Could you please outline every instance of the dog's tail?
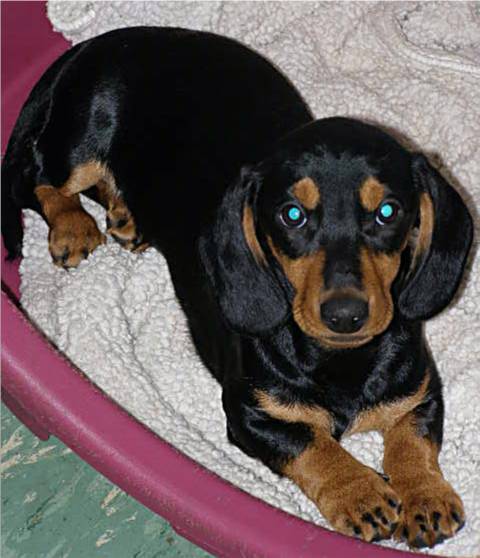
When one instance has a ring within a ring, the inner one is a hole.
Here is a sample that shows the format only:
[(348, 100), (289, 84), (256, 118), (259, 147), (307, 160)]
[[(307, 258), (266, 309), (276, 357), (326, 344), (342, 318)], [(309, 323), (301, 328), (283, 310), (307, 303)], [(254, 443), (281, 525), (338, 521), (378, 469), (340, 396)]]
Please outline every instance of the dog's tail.
[(22, 180), (21, 171), (19, 174), (17, 166), (12, 163), (11, 150), (7, 149), (2, 165), (1, 172), (1, 233), (3, 238), (3, 242), (7, 252), (7, 259), (12, 260), (21, 255), (22, 245), (23, 240), (22, 215), (21, 206), (15, 198), (14, 193), (18, 187), (18, 182)]
[(22, 109), (12, 132), (5, 155), (2, 162), (1, 177), (1, 229), (4, 245), (8, 253), (7, 259), (14, 259), (21, 255), (23, 238), (22, 215), (22, 208), (29, 208), (40, 212), (40, 207), (34, 195), (34, 190), (38, 173), (36, 152), (34, 146), (43, 128), (49, 110), (54, 82), (72, 59), (89, 45), (88, 41), (73, 47), (60, 56), (45, 72), (32, 90)]
[(37, 135), (42, 123), (39, 117), (38, 102), (31, 107), (29, 103), (38, 88), (38, 84), (23, 107), (11, 134), (2, 163), (1, 174), (1, 231), (4, 245), (7, 251), (7, 259), (11, 260), (21, 255), (23, 239), (22, 214), (22, 208), (38, 209), (33, 195), (37, 165), (34, 150), (34, 139)]

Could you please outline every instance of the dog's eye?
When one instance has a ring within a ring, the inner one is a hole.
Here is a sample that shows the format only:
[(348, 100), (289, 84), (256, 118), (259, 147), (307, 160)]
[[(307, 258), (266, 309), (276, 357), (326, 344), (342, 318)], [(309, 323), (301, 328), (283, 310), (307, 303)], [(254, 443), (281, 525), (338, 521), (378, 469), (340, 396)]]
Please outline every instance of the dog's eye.
[(307, 219), (305, 213), (302, 208), (295, 204), (290, 203), (282, 207), (279, 214), (281, 222), (288, 228), (300, 228), (306, 223)]
[(381, 204), (376, 213), (376, 222), (380, 225), (384, 225), (392, 223), (396, 219), (399, 212), (399, 206), (395, 202), (389, 201)]

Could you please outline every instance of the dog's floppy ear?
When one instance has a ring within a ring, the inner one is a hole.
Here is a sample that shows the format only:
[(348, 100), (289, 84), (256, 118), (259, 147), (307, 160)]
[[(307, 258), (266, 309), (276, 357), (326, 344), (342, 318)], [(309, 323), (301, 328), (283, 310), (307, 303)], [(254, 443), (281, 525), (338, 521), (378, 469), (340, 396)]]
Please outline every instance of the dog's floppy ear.
[(459, 194), (447, 182), (436, 169), (432, 167), (423, 155), (415, 154), (412, 161), (412, 174), (415, 185), (420, 194), (420, 229), (413, 257), (413, 267), (406, 284), (399, 297), (399, 310), (407, 318), (413, 320), (426, 320), (443, 310), (453, 297), (458, 287), (472, 240), (473, 226), (471, 217)]
[(200, 238), (199, 245), (200, 256), (227, 324), (235, 331), (249, 335), (262, 335), (281, 323), (287, 317), (288, 307), (284, 292), (269, 267), (256, 234), (255, 211), (257, 192), (261, 182), (261, 175), (247, 168), (243, 168), (238, 181), (228, 189), (218, 209), (213, 226)]

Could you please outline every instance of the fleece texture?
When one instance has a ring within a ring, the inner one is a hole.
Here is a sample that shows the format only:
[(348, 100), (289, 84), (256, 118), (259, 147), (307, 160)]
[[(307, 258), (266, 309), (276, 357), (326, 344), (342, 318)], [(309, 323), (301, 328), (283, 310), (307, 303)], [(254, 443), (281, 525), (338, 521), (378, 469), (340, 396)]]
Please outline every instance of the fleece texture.
[[(140, 24), (178, 26), (217, 32), (240, 40), (267, 56), (293, 81), (319, 118), (338, 114), (380, 123), (409, 138), (415, 148), (442, 157), (437, 159), (443, 171), (458, 188), (475, 216), (477, 231), (480, 194), (480, 4), (476, 2), (389, 2), (328, 3), (318, 2), (65, 2), (50, 0), (47, 11), (55, 27), (74, 43), (111, 29)], [(219, 387), (196, 356), (162, 255), (151, 249), (140, 255), (131, 255), (110, 240), (73, 271), (67, 272), (53, 267), (47, 248), (47, 226), (37, 214), (25, 212), (25, 239), (21, 275), (22, 304), (35, 322), (66, 355), (110, 396), (158, 434), (215, 473), (272, 504), (308, 520), (326, 525), (316, 508), (292, 482), (278, 477), (227, 442)], [(465, 501), (467, 526), (454, 538), (435, 548), (437, 554), (448, 556), (472, 556), (480, 553), (480, 307), (480, 260), (472, 256), (462, 294), (448, 310), (427, 324), (426, 331), (444, 383), (446, 408), (445, 439), (440, 459), (444, 474)], [(343, 445), (362, 461), (381, 470), (382, 438), (374, 432), (348, 438)], [(85, 204), (105, 230), (103, 209), (86, 199)], [(389, 541), (381, 544), (406, 548)]]

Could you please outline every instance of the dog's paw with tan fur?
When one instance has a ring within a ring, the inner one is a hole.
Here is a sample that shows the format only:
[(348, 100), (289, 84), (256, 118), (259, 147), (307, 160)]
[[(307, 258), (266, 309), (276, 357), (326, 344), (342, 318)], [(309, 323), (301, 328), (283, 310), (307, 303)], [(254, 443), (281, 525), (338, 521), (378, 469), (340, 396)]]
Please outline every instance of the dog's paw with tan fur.
[(465, 522), (465, 516), (462, 501), (447, 481), (437, 475), (432, 475), (413, 482), (409, 488), (399, 490), (404, 504), (404, 511), (400, 522), (394, 535), (396, 539), (406, 541), (409, 546), (417, 548), (431, 547), (455, 535), (463, 526)]
[(143, 241), (142, 235), (138, 234), (134, 220), (131, 214), (123, 202), (109, 208), (107, 212), (107, 233), (111, 235), (113, 239), (126, 249), (133, 252), (141, 252), (148, 248), (148, 243)]
[(86, 259), (97, 247), (105, 242), (105, 236), (100, 232), (94, 219), (82, 209), (71, 209), (57, 215), (51, 226), (49, 236), (49, 250), (53, 260), (54, 264), (65, 269), (77, 267), (83, 259)]
[(344, 534), (356, 537), (370, 542), (390, 538), (398, 526), (402, 509), (401, 499), (388, 483), (377, 473), (373, 470), (365, 467), (361, 473), (349, 478), (343, 478), (342, 472), (338, 474), (333, 482), (326, 486), (319, 495), (318, 505), (321, 512), (336, 530)]

